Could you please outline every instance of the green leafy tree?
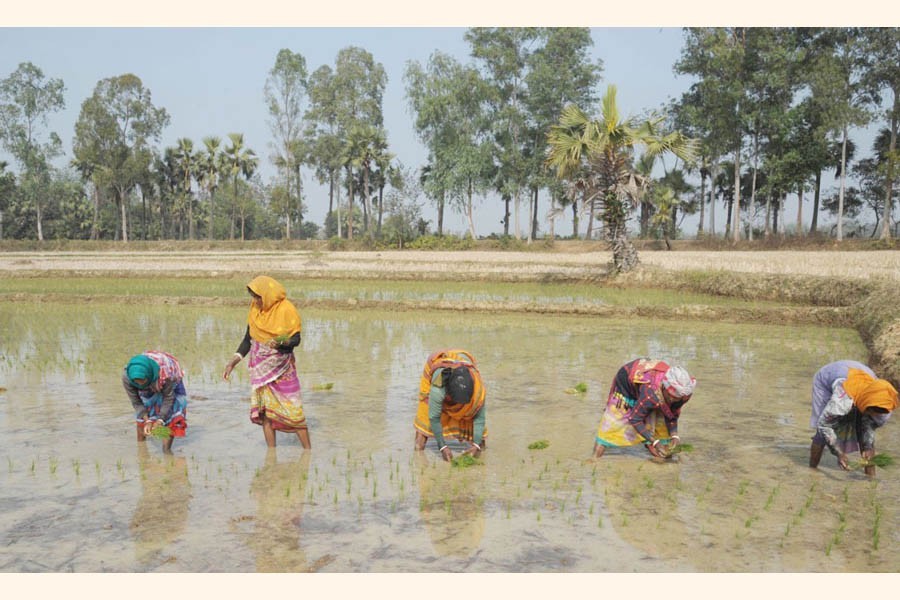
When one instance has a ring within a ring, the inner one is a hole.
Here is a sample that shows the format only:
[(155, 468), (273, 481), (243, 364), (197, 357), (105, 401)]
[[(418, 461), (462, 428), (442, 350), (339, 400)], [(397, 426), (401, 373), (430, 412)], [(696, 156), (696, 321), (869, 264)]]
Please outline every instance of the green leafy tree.
[(891, 94), (882, 113), (888, 124), (888, 147), (884, 154), (882, 163), (885, 173), (884, 200), (880, 235), (881, 239), (890, 239), (895, 181), (900, 165), (900, 151), (897, 146), (898, 131), (900, 133), (900, 28), (867, 28), (862, 30), (861, 35), (866, 60), (864, 66), (863, 84), (871, 90), (877, 103), (882, 104), (882, 94), (885, 90)]
[(844, 190), (846, 186), (847, 154), (850, 128), (867, 124), (871, 117), (869, 106), (875, 101), (871, 88), (864, 85), (864, 45), (858, 29), (850, 28), (825, 28), (812, 31), (809, 47), (811, 67), (808, 71), (808, 82), (813, 98), (822, 114), (824, 129), (836, 136), (841, 146), (840, 187), (838, 196), (836, 237), (839, 242), (843, 239)]
[(526, 60), (528, 70), (525, 79), (527, 93), (524, 102), (528, 117), (527, 136), (529, 141), (527, 173), (531, 192), (529, 241), (537, 236), (538, 222), (538, 195), (540, 189), (547, 188), (555, 192), (550, 195), (550, 212), (554, 209), (557, 202), (566, 202), (562, 186), (554, 186), (554, 176), (544, 166), (547, 132), (556, 122), (566, 104), (573, 103), (592, 113), (596, 100), (596, 87), (601, 78), (603, 62), (589, 57), (593, 42), (589, 28), (562, 27), (558, 28), (539, 28), (538, 35), (539, 44)]
[(292, 52), (288, 49), (281, 49), (277, 54), (275, 64), (269, 72), (264, 91), (267, 108), (271, 119), (269, 123), (270, 129), (275, 139), (273, 162), (282, 172), (290, 200), (288, 204), (287, 238), (290, 238), (291, 218), (295, 213), (302, 221), (302, 189), (301, 166), (306, 162), (309, 151), (304, 138), (304, 117), (308, 94), (308, 89), (306, 60), (301, 54)]
[(604, 233), (613, 253), (613, 265), (616, 272), (630, 271), (638, 262), (637, 252), (627, 235), (627, 216), (642, 184), (633, 167), (634, 149), (640, 147), (651, 157), (671, 153), (685, 161), (693, 160), (695, 153), (695, 143), (678, 132), (663, 134), (658, 130), (665, 117), (655, 117), (641, 121), (631, 118), (621, 118), (616, 99), (616, 86), (610, 85), (601, 101), (600, 119), (592, 120), (577, 106), (569, 105), (563, 110), (558, 124), (552, 127), (548, 136), (547, 164), (556, 169), (557, 177), (564, 179), (579, 171), (586, 163), (589, 175), (586, 184), (589, 190), (589, 201), (598, 204), (604, 225)]
[(4, 214), (10, 206), (14, 195), (16, 191), (16, 183), (14, 174), (6, 170), (8, 166), (7, 161), (0, 161), (0, 240), (3, 239)]
[(526, 75), (529, 58), (539, 34), (538, 28), (499, 27), (495, 28), (476, 27), (467, 30), (464, 36), (488, 86), (488, 120), (491, 132), (493, 160), (496, 166), (494, 187), (505, 203), (504, 235), (509, 235), (509, 202), (511, 198), (514, 203), (514, 231), (517, 239), (521, 238), (520, 210), (523, 191), (527, 189), (529, 176), (528, 171), (527, 149), (530, 145), (527, 133), (527, 113), (525, 104), (527, 93)]
[[(306, 116), (307, 130), (306, 136), (309, 140), (309, 160), (315, 171), (315, 177), (321, 184), (328, 183), (329, 189), (329, 203), (326, 215), (326, 225), (332, 217), (336, 204), (339, 212), (340, 196), (339, 176), (342, 165), (341, 151), (343, 143), (341, 138), (334, 71), (330, 66), (324, 65), (315, 70), (308, 80), (308, 87), (310, 103)], [(336, 225), (336, 235), (341, 236), (340, 215), (330, 221)]]
[(166, 110), (153, 105), (150, 92), (138, 77), (131, 73), (101, 80), (96, 86), (91, 96), (83, 102), (75, 127), (74, 154), (81, 174), (89, 174), (98, 188), (112, 190), (120, 216), (122, 242), (128, 242), (128, 196), (142, 175), (150, 166), (152, 155), (148, 150), (151, 144), (159, 139), (162, 130), (170, 121)]
[(733, 210), (726, 229), (726, 237), (730, 231), (735, 242), (739, 240), (741, 199), (740, 181), (747, 100), (747, 88), (749, 75), (747, 61), (747, 40), (750, 28), (737, 27), (733, 28), (685, 28), (685, 41), (680, 59), (675, 64), (676, 73), (696, 76), (699, 80), (691, 86), (691, 97), (702, 103), (700, 107), (708, 134), (703, 140), (710, 150), (725, 149), (733, 153)]
[(42, 228), (45, 197), (50, 179), (50, 161), (62, 153), (62, 142), (56, 133), (42, 131), (47, 125), (49, 115), (64, 108), (64, 85), (61, 79), (47, 79), (41, 69), (29, 62), (24, 62), (6, 78), (0, 81), (0, 140), (19, 165), (21, 172), (19, 188), (27, 204), (34, 208), (37, 239), (44, 240)]
[[(365, 139), (370, 140), (378, 136), (386, 137), (383, 130), (383, 95), (388, 80), (383, 65), (377, 62), (369, 52), (361, 48), (350, 46), (339, 51), (335, 64), (333, 83), (335, 114), (343, 149), (342, 165), (347, 171), (346, 181), (348, 192), (347, 237), (352, 240), (353, 232), (355, 178), (353, 167), (363, 168), (366, 163), (369, 145), (361, 142)], [(370, 128), (373, 133), (369, 135)]]

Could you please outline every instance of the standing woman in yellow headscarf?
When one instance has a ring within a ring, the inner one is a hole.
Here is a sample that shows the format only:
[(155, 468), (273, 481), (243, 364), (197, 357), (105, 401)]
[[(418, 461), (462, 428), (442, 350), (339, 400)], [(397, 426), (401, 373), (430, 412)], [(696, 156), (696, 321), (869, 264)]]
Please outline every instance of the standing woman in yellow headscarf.
[(262, 426), (266, 442), (269, 447), (275, 447), (275, 431), (282, 431), (296, 434), (302, 446), (308, 449), (311, 445), (301, 400), (301, 388), (296, 368), (293, 350), (300, 342), (301, 320), (296, 308), (286, 297), (285, 288), (273, 278), (266, 276), (257, 276), (246, 286), (252, 298), (248, 315), (248, 326), (243, 340), (234, 356), (226, 365), (223, 377), (227, 380), (234, 367), (249, 353), (248, 365), (252, 389), (250, 418), (252, 422)]
[[(840, 361), (823, 366), (814, 378), (812, 420), (817, 430), (812, 442), (809, 465), (815, 469), (818, 465), (825, 446), (837, 457), (839, 466), (845, 470), (849, 470), (848, 453), (859, 449), (863, 458), (869, 461), (874, 455), (875, 429), (883, 425), (898, 405), (898, 392), (888, 381), (874, 377), (870, 369), (864, 365), (850, 361)], [(831, 395), (826, 404), (817, 387), (831, 387)], [(874, 466), (868, 464), (864, 469), (868, 476), (874, 475)]]

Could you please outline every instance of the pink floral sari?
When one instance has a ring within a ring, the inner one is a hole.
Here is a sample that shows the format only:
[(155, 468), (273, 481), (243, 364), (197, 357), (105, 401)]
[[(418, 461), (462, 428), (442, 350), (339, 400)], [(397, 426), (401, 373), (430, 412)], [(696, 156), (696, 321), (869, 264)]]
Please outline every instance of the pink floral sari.
[(252, 339), (248, 363), (252, 389), (250, 416), (252, 422), (261, 425), (263, 415), (270, 420), (274, 430), (292, 432), (308, 428), (302, 406), (301, 387), (297, 372), (293, 353), (283, 354)]

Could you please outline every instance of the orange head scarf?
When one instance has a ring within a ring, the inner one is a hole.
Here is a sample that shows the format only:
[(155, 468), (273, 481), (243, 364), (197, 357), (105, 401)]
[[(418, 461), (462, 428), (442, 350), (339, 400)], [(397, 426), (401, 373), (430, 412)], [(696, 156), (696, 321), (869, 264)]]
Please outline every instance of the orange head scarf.
[(874, 378), (862, 370), (851, 368), (843, 385), (844, 389), (852, 399), (855, 406), (862, 412), (871, 407), (879, 407), (891, 412), (898, 407), (898, 392), (887, 380)]
[(251, 337), (258, 342), (264, 343), (281, 336), (289, 337), (301, 331), (301, 319), (295, 307), (286, 297), (285, 288), (273, 278), (263, 275), (253, 279), (246, 287), (262, 298), (262, 307), (261, 311), (256, 302), (251, 302), (248, 317), (248, 324)]

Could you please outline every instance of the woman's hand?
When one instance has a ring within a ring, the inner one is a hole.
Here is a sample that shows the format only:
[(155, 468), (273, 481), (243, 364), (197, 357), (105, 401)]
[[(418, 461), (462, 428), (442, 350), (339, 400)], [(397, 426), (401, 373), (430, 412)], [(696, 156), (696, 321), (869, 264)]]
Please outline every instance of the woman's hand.
[(651, 455), (657, 458), (666, 458), (664, 451), (660, 448), (659, 439), (655, 439), (652, 443), (647, 445), (647, 448)]
[(236, 353), (228, 363), (227, 363), (223, 373), (223, 379), (227, 381), (234, 368), (240, 361), (242, 357)]
[(159, 421), (155, 421), (145, 420), (144, 422), (143, 429), (144, 435), (150, 435), (153, 430), (160, 424), (163, 422)]
[(467, 450), (462, 453), (467, 454), (472, 456), (472, 457), (476, 458), (480, 457), (482, 450), (479, 445), (471, 442)]
[(452, 452), (449, 448), (449, 447), (446, 446), (441, 449), (441, 454), (444, 461), (449, 462), (452, 460), (453, 456)]
[(838, 462), (841, 469), (846, 470), (850, 470), (848, 459), (845, 453), (841, 452), (838, 456)]

